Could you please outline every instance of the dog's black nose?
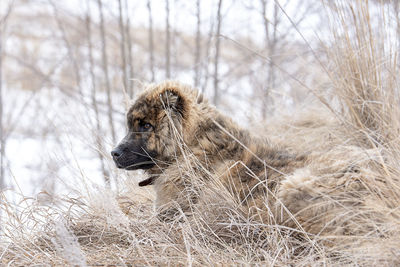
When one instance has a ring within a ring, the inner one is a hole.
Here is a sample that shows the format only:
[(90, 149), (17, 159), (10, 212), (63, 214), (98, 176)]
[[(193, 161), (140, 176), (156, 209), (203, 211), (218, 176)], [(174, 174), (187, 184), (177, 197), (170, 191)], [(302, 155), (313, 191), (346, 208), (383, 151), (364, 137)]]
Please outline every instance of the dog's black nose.
[(116, 148), (113, 150), (111, 152), (112, 157), (115, 159), (121, 156), (122, 152), (122, 150), (117, 147), (118, 148)]

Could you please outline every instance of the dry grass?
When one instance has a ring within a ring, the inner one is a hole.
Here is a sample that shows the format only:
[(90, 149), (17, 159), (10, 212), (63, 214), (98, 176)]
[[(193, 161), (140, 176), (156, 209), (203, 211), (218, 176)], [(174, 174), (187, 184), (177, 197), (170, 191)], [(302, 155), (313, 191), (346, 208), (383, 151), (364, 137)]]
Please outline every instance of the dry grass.
[(320, 214), (309, 221), (327, 220), (327, 230), (322, 234), (312, 235), (301, 229), (310, 222), (301, 222), (293, 229), (272, 223), (263, 223), (240, 203), (222, 186), (216, 182), (212, 186), (202, 187), (200, 202), (192, 206), (192, 212), (180, 215), (174, 222), (161, 222), (152, 208), (152, 192), (128, 183), (123, 193), (117, 196), (108, 191), (94, 192), (79, 199), (58, 199), (52, 206), (39, 205), (34, 199), (27, 199), (15, 206), (2, 197), (1, 211), (9, 217), (4, 226), (5, 234), (0, 252), (1, 265), (86, 265), (105, 265), (109, 264), (132, 265), (253, 265), (258, 264), (279, 266), (382, 265), (394, 266), (400, 264), (400, 212), (398, 205), (400, 200), (399, 161), (400, 143), (398, 139), (400, 126), (396, 54), (392, 54), (385, 35), (377, 36), (373, 31), (366, 2), (357, 1), (339, 7), (332, 6), (333, 27), (341, 33), (334, 34), (334, 42), (328, 49), (330, 65), (327, 71), (332, 84), (331, 90), (320, 94), (328, 108), (326, 112), (308, 112), (296, 118), (277, 119), (269, 125), (266, 133), (271, 141), (284, 145), (294, 151), (311, 152), (313, 160), (308, 163), (306, 175), (315, 176), (328, 190), (321, 190), (320, 201), (315, 208), (320, 209)]

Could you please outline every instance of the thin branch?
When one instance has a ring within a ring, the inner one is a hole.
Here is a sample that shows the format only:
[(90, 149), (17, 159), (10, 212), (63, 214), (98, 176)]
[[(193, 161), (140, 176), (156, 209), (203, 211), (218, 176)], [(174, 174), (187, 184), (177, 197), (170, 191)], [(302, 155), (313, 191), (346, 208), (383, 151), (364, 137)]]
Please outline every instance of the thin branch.
[[(89, 68), (92, 90), (91, 98), (93, 110), (95, 114), (95, 122), (96, 128), (95, 135), (95, 139), (97, 147), (97, 154), (101, 165), (101, 169), (106, 186), (110, 187), (110, 177), (109, 173), (105, 167), (104, 160), (103, 151), (104, 151), (102, 139), (100, 138), (102, 130), (101, 129), (99, 112), (97, 103), (96, 94), (96, 79), (94, 71), (93, 48), (92, 41), (91, 20), (89, 8), (88, 8), (87, 13), (86, 21), (87, 39), (88, 44), (89, 64)], [(87, 6), (89, 7), (89, 2)]]
[(148, 0), (147, 5), (148, 12), (149, 16), (149, 33), (148, 31), (149, 41), (150, 59), (150, 68), (151, 78), (151, 82), (154, 82), (155, 80), (154, 58), (154, 49), (153, 30), (152, 9), (151, 8), (151, 0)]
[(102, 0), (97, 0), (100, 18), (100, 28), (102, 44), (102, 60), (103, 70), (105, 78), (106, 88), (107, 99), (108, 111), (108, 117), (111, 134), (113, 143), (116, 143), (116, 136), (115, 132), (113, 116), (112, 107), (112, 103), (111, 88), (108, 68), (107, 47), (105, 32), (104, 18)]
[(54, 17), (56, 21), (62, 36), (62, 38), (66, 46), (70, 60), (72, 61), (72, 64), (76, 81), (76, 85), (82, 101), (84, 101), (82, 89), (81, 84), (81, 80), (80, 69), (78, 63), (74, 54), (73, 49), (68, 38), (59, 14), (56, 6), (52, 0), (48, 0), (53, 9)]
[(195, 51), (195, 59), (194, 66), (195, 64), (194, 82), (194, 86), (198, 88), (200, 77), (200, 68), (201, 48), (201, 17), (200, 0), (197, 0), (196, 5), (196, 14), (197, 24), (196, 37), (195, 46), (196, 44)]
[(7, 138), (5, 137), (3, 123), (3, 78), (2, 74), (3, 68), (2, 70), (3, 64), (3, 56), (4, 52), (3, 47), (3, 35), (6, 29), (6, 25), (9, 17), (12, 11), (14, 4), (13, 0), (9, 5), (6, 12), (4, 16), (0, 21), (0, 192), (4, 188), (5, 182), (5, 152), (6, 142)]
[(171, 68), (170, 59), (170, 48), (171, 44), (170, 29), (170, 20), (169, 22), (170, 15), (169, 0), (165, 0), (166, 6), (165, 5), (166, 11), (166, 56), (166, 77), (168, 80), (171, 76), (171, 71), (170, 66)]
[[(128, 55), (127, 56), (129, 72), (128, 83), (128, 93), (131, 98), (133, 97), (134, 93), (134, 83), (132, 80), (134, 77), (134, 67), (132, 51), (131, 28), (130, 30), (130, 18), (129, 14), (127, 14), (126, 19), (126, 28), (125, 26), (126, 34), (126, 42)], [(128, 2), (129, 1), (125, 0), (125, 6), (127, 10), (129, 10), (128, 6)]]
[(128, 85), (127, 71), (126, 54), (126, 50), (125, 45), (126, 47), (125, 40), (125, 28), (123, 18), (122, 5), (121, 0), (118, 0), (119, 16), (119, 26), (121, 38), (120, 44), (121, 56), (122, 60), (123, 80), (123, 84), (124, 92), (127, 92)]
[(218, 77), (219, 67), (220, 47), (220, 39), (221, 25), (222, 21), (221, 14), (222, 0), (219, 0), (218, 4), (217, 17), (217, 26), (216, 39), (215, 50), (214, 71), (214, 94), (213, 101), (214, 105), (218, 105), (219, 99), (219, 75)]

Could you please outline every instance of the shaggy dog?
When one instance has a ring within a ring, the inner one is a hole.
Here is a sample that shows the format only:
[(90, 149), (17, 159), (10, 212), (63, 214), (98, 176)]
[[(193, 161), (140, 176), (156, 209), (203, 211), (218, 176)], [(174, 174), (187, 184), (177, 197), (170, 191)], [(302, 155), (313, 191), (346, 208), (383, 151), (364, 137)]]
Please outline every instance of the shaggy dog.
[[(153, 185), (156, 192), (156, 206), (164, 219), (173, 218), (177, 209), (188, 210), (191, 204), (197, 201), (198, 195), (193, 185), (193, 177), (199, 177), (205, 184), (212, 179), (216, 179), (229, 190), (231, 194), (235, 195), (242, 205), (246, 205), (257, 213), (261, 210), (265, 211), (262, 216), (264, 223), (278, 223), (293, 227), (299, 226), (299, 221), (307, 231), (317, 233), (328, 228), (326, 223), (334, 221), (330, 216), (317, 217), (330, 209), (334, 210), (334, 205), (323, 197), (333, 187), (338, 187), (339, 178), (323, 181), (312, 176), (307, 168), (303, 168), (310, 159), (309, 155), (296, 155), (271, 144), (268, 140), (257, 137), (248, 130), (235, 123), (207, 102), (195, 89), (177, 82), (168, 81), (155, 85), (150, 85), (137, 99), (127, 113), (128, 134), (111, 153), (118, 168), (129, 170), (143, 169), (150, 176), (146, 179), (140, 182), (139, 186)], [(343, 184), (348, 180), (342, 180)], [(320, 183), (326, 183), (325, 187)]]

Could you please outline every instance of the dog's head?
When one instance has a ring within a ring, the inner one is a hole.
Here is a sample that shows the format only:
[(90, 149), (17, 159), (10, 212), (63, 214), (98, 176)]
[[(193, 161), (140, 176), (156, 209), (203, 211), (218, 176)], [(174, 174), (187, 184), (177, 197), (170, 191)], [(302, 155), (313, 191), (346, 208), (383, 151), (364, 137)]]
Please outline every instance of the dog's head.
[(171, 162), (179, 152), (177, 148), (178, 141), (183, 135), (190, 121), (188, 117), (191, 109), (198, 99), (197, 92), (189, 87), (175, 82), (165, 82), (158, 85), (152, 85), (142, 94), (130, 108), (127, 114), (127, 121), (128, 133), (118, 145), (111, 153), (114, 160), (118, 168), (129, 170), (158, 168), (156, 166), (162, 166)]

